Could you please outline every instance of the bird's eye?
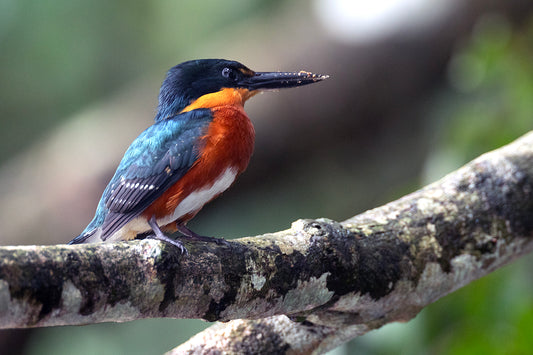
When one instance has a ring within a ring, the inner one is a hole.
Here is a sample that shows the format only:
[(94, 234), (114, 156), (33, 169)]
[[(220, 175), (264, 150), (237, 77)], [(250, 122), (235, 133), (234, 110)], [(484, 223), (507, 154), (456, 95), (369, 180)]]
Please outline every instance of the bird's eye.
[(222, 70), (222, 76), (229, 79), (234, 80), (236, 80), (236, 75), (235, 71), (230, 68), (226, 67)]

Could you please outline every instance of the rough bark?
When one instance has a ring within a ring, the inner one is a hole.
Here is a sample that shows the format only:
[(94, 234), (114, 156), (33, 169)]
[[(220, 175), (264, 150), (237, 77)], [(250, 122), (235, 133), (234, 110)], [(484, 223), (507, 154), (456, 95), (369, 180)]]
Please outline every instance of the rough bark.
[(428, 304), (530, 251), (533, 247), (533, 132), (511, 144), (482, 156), (439, 181), (389, 204), (366, 212), (341, 223), (325, 219), (295, 221), (290, 229), (275, 233), (235, 240), (225, 246), (212, 243), (185, 243), (190, 254), (184, 255), (172, 247), (152, 240), (108, 244), (7, 247), (0, 248), (0, 327), (7, 328), (94, 323), (108, 321), (123, 321), (151, 317), (200, 318), (210, 321), (233, 321), (210, 328), (176, 349), (174, 353), (208, 351), (251, 352), (322, 353), (347, 340), (393, 321), (408, 321)]

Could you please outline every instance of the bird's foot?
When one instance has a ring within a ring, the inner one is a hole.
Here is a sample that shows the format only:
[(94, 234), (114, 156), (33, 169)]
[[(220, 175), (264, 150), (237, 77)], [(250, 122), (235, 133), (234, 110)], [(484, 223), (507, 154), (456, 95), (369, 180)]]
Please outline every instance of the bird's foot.
[(188, 254), (187, 250), (181, 241), (170, 238), (163, 234), (163, 233), (158, 226), (154, 216), (152, 216), (148, 222), (154, 233), (149, 235), (145, 237), (147, 238), (154, 239), (162, 241), (175, 247), (179, 249), (180, 249), (181, 253), (184, 254)]
[(181, 251), (182, 254), (188, 254), (188, 252), (184, 245), (178, 240), (170, 238), (166, 236), (160, 236), (156, 234), (150, 234), (145, 237), (145, 238), (150, 239), (160, 240), (161, 241), (171, 245), (177, 248)]
[(229, 242), (222, 238), (218, 238), (206, 236), (199, 235), (188, 228), (182, 224), (176, 224), (178, 232), (179, 232), (184, 236), (190, 239), (191, 240), (199, 241), (211, 243), (215, 243), (218, 245), (230, 246)]

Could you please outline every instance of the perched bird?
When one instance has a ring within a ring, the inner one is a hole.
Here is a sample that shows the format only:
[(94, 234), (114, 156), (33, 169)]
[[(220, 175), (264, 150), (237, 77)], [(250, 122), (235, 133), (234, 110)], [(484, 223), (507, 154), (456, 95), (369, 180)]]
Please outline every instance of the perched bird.
[(128, 148), (117, 169), (99, 201), (94, 218), (80, 235), (73, 239), (69, 244), (124, 240), (146, 237), (162, 240), (186, 251), (181, 241), (168, 238), (163, 232), (179, 232), (185, 237), (198, 240), (222, 240), (198, 235), (186, 227), (186, 223), (194, 217), (204, 205), (230, 187), (237, 176), (245, 170), (252, 154), (255, 136), (253, 126), (243, 108), (245, 101), (262, 90), (296, 87), (324, 80), (327, 76), (303, 72), (255, 72), (238, 62), (218, 59), (204, 59), (184, 62), (170, 69), (161, 86), (155, 123), (139, 135)]

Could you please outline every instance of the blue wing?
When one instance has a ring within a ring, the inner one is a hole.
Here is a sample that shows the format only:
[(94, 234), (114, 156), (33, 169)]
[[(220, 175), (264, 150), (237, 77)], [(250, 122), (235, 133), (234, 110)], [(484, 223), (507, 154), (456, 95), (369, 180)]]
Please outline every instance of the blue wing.
[(93, 234), (97, 228), (102, 228), (101, 240), (105, 240), (131, 220), (139, 215), (167, 189), (181, 178), (193, 165), (198, 158), (202, 136), (204, 136), (213, 117), (209, 109), (199, 109), (180, 114), (156, 123), (147, 129), (130, 145), (110, 182), (106, 188), (99, 203), (95, 217), (83, 233), (70, 242), (71, 244), (83, 242)]

